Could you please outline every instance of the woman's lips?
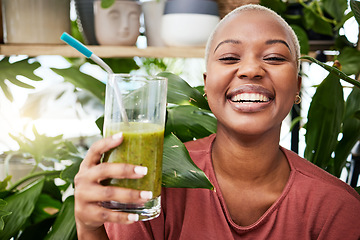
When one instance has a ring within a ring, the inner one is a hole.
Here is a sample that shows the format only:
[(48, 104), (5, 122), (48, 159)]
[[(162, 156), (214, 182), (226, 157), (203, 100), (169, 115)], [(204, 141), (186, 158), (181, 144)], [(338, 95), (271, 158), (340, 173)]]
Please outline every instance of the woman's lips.
[(238, 111), (247, 112), (256, 112), (261, 110), (265, 108), (273, 101), (274, 97), (273, 93), (267, 89), (259, 85), (247, 84), (248, 85), (243, 85), (231, 91), (227, 94), (227, 100), (231, 103), (233, 108)]

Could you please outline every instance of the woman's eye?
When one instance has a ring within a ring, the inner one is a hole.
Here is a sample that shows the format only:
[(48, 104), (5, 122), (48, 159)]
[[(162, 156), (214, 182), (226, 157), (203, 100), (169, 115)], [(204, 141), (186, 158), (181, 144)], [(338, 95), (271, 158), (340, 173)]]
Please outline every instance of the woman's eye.
[(281, 62), (285, 61), (285, 58), (279, 57), (269, 57), (265, 58), (266, 61), (270, 61)]
[(232, 62), (236, 62), (240, 60), (239, 58), (235, 57), (223, 57), (219, 59), (220, 61), (228, 63)]

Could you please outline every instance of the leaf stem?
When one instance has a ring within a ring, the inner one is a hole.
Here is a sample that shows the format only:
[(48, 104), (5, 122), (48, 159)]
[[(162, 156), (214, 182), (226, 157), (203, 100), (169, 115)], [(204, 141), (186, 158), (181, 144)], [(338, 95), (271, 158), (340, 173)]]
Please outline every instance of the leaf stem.
[(34, 173), (26, 176), (19, 180), (11, 186), (8, 190), (8, 191), (12, 191), (14, 190), (19, 186), (25, 182), (31, 179), (36, 178), (42, 176), (59, 176), (62, 171), (60, 170), (56, 171), (43, 171)]
[(300, 59), (305, 59), (310, 61), (319, 65), (331, 73), (335, 74), (338, 77), (351, 84), (352, 84), (357, 87), (360, 88), (360, 82), (347, 76), (345, 73), (336, 68), (325, 64), (309, 56), (302, 56), (304, 57), (300, 57)]

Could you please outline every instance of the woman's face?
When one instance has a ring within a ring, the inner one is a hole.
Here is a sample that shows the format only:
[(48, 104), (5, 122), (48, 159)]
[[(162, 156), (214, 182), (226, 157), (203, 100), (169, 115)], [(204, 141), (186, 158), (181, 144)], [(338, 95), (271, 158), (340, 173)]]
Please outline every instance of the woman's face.
[(298, 76), (294, 45), (289, 34), (277, 19), (265, 12), (247, 11), (234, 16), (222, 25), (214, 37), (210, 50), (207, 66), (207, 71), (204, 75), (205, 87), (210, 107), (218, 120), (218, 131), (225, 130), (225, 131), (252, 135), (257, 134), (263, 134), (271, 129), (279, 132), (282, 120), (287, 116), (294, 102), (295, 96), (300, 90), (300, 80)]

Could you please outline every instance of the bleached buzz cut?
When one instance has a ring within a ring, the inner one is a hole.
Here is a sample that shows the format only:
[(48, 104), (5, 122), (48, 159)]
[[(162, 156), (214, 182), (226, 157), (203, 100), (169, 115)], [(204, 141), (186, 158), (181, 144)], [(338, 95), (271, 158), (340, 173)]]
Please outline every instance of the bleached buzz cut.
[(300, 67), (300, 46), (299, 41), (294, 31), (288, 23), (278, 14), (274, 11), (266, 7), (256, 4), (249, 4), (238, 7), (226, 15), (216, 26), (210, 35), (207, 42), (205, 50), (205, 63), (207, 67), (210, 50), (212, 44), (215, 36), (218, 30), (229, 18), (242, 12), (250, 11), (265, 12), (269, 14), (279, 21), (290, 35), (291, 39), (292, 42), (295, 49), (295, 56), (297, 60), (297, 66), (299, 71)]

